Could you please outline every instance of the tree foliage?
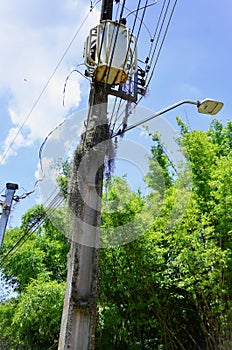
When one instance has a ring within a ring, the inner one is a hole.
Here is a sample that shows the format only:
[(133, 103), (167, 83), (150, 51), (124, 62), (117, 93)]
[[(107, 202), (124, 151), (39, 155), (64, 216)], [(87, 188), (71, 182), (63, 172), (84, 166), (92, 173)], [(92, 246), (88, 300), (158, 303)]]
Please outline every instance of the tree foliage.
[[(0, 343), (5, 350), (10, 349), (47, 349), (51, 346), (56, 346), (58, 339), (64, 294), (64, 282), (66, 278), (66, 267), (67, 255), (69, 247), (63, 234), (57, 230), (57, 229), (46, 216), (45, 209), (41, 206), (36, 206), (25, 213), (22, 219), (22, 223), (20, 227), (7, 231), (4, 241), (4, 245), (1, 252), (2, 256), (2, 265), (5, 273), (8, 278), (15, 278), (17, 282), (16, 290), (18, 294), (17, 298), (7, 300), (6, 302), (0, 304), (0, 327), (1, 331)], [(10, 253), (11, 248), (20, 241), (23, 236), (26, 239), (23, 244), (19, 245)], [(43, 225), (38, 225), (41, 221), (43, 219)]]
[(150, 170), (146, 178), (149, 186), (155, 190), (144, 201), (144, 206), (148, 205), (150, 210), (157, 214), (157, 194), (160, 182), (157, 173), (157, 161), (162, 171), (161, 177), (166, 185), (162, 207), (143, 237), (125, 246), (101, 250), (99, 339), (98, 349), (227, 349), (231, 349), (230, 324), (232, 307), (231, 298), (231, 205), (231, 179), (232, 153), (231, 130), (232, 126), (230, 121), (225, 127), (215, 119), (207, 132), (197, 130), (190, 132), (183, 122), (179, 120), (181, 131), (179, 142), (187, 158), (192, 174), (192, 194), (185, 212), (173, 227), (168, 224), (179, 191), (182, 196), (184, 188), (179, 188), (170, 170), (170, 165), (160, 143), (154, 145), (150, 162)]
[(22, 343), (25, 347), (26, 344), (29, 348), (38, 349), (47, 349), (52, 346), (57, 345), (57, 341), (59, 336), (59, 332), (61, 319), (61, 315), (63, 307), (64, 287), (64, 282), (60, 283), (56, 281), (45, 281), (41, 278), (32, 281), (26, 288), (18, 304), (12, 320), (12, 331), (15, 335), (18, 344)]
[[(232, 123), (228, 122), (225, 126), (218, 120), (213, 120), (208, 131), (191, 130), (179, 119), (180, 132), (179, 142), (188, 164), (187, 170), (179, 171), (178, 179), (173, 169), (173, 165), (157, 135), (152, 135), (154, 143), (151, 152), (149, 173), (144, 177), (151, 191), (146, 197), (129, 189), (125, 179), (113, 178), (103, 199), (102, 226), (103, 230), (117, 228), (122, 242), (127, 243), (133, 235), (140, 237), (127, 244), (100, 249), (99, 294), (99, 315), (96, 350), (124, 349), (195, 350), (228, 350), (232, 348), (231, 337), (232, 301), (232, 188), (231, 184), (232, 172)], [(27, 240), (5, 259), (2, 258), (2, 267), (7, 278), (16, 277), (18, 297), (0, 303), (0, 327), (1, 331), (0, 348), (9, 349), (40, 349), (57, 348), (57, 343), (63, 299), (68, 245), (64, 236), (45, 216), (44, 208), (37, 206), (24, 215), (21, 227), (7, 231), (2, 252), (3, 257), (20, 238), (23, 234), (28, 233)], [(67, 173), (59, 179), (63, 192), (67, 191)], [(109, 236), (104, 237), (106, 243), (115, 242), (113, 229)], [(36, 221), (45, 218), (43, 225), (36, 228)]]

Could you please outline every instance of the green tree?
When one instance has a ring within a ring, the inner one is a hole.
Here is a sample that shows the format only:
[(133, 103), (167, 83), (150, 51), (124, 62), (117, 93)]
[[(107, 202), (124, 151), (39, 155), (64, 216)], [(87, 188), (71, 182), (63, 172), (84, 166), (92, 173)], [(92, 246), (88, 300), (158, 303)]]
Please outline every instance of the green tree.
[[(64, 294), (64, 286), (66, 278), (66, 267), (67, 255), (69, 248), (66, 237), (55, 227), (46, 215), (45, 209), (41, 206), (36, 206), (23, 215), (21, 227), (7, 231), (4, 240), (4, 245), (1, 252), (2, 256), (2, 266), (5, 273), (8, 277), (14, 277), (17, 282), (17, 289), (18, 294), (17, 298), (8, 300), (0, 305), (0, 323), (1, 335), (0, 340), (4, 345), (5, 349), (46, 349), (50, 346), (56, 347), (58, 339)], [(58, 212), (58, 221), (60, 216)], [(14, 246), (16, 248), (11, 251)]]
[[(224, 127), (219, 120), (213, 120), (208, 131), (189, 130), (179, 118), (180, 132), (179, 142), (187, 158), (188, 170), (179, 171), (179, 178), (173, 172), (173, 166), (166, 154), (164, 145), (153, 135), (154, 144), (152, 149), (149, 172), (145, 178), (152, 192), (146, 197), (129, 189), (125, 179), (113, 178), (103, 199), (102, 227), (104, 244), (109, 247), (100, 250), (99, 292), (99, 318), (97, 334), (97, 350), (109, 349), (208, 350), (231, 350), (232, 288), (232, 258), (231, 254), (232, 236), (231, 212), (232, 208), (232, 189), (231, 185), (232, 165), (232, 125), (229, 121)], [(8, 300), (0, 305), (0, 317), (1, 341), (5, 349), (46, 349), (50, 346), (56, 348), (58, 337), (66, 274), (66, 258), (69, 247), (63, 234), (46, 218), (44, 208), (37, 206), (23, 216), (21, 227), (7, 232), (2, 253), (2, 266), (7, 277), (16, 277), (19, 284), (17, 298)], [(27, 241), (7, 256), (6, 255), (14, 245), (25, 233)], [(56, 220), (62, 222), (62, 215), (58, 210)], [(64, 192), (68, 181), (63, 177)], [(128, 244), (111, 247), (123, 242)], [(189, 168), (192, 174), (190, 184)], [(42, 227), (36, 224), (42, 220)], [(189, 193), (190, 187), (192, 191), (190, 198)], [(137, 239), (131, 241), (134, 235)]]
[[(99, 340), (98, 349), (212, 349), (230, 349), (231, 289), (231, 222), (230, 218), (231, 206), (231, 122), (224, 127), (220, 122), (214, 120), (207, 132), (196, 130), (191, 133), (181, 120), (180, 146), (185, 153), (192, 171), (192, 194), (185, 212), (174, 225), (170, 225), (170, 217), (176, 209), (176, 198), (183, 196), (189, 182), (185, 180), (186, 173), (182, 173), (183, 187), (179, 186), (176, 178), (172, 176), (170, 165), (160, 144), (155, 143), (150, 161), (150, 170), (146, 178), (153, 191), (143, 202), (143, 208), (147, 206), (154, 215), (143, 237), (122, 247), (107, 249), (101, 251)], [(157, 218), (157, 201), (160, 205), (159, 177), (157, 173), (157, 161), (162, 171), (158, 172), (165, 180), (165, 191), (162, 195), (162, 204)], [(123, 203), (123, 198), (117, 193), (118, 187), (111, 188), (118, 199), (117, 206)], [(128, 207), (123, 212), (123, 217), (130, 217), (131, 213)], [(115, 216), (107, 216), (114, 226)], [(120, 212), (116, 221), (120, 223)]]
[(63, 304), (64, 292), (65, 284), (54, 281), (45, 281), (40, 278), (39, 279), (32, 281), (26, 288), (17, 305), (17, 307), (13, 316), (11, 327), (12, 327), (11, 331), (16, 338), (17, 344), (21, 344), (26, 345), (28, 349), (33, 349), (37, 350), (52, 348), (57, 348), (60, 326)]

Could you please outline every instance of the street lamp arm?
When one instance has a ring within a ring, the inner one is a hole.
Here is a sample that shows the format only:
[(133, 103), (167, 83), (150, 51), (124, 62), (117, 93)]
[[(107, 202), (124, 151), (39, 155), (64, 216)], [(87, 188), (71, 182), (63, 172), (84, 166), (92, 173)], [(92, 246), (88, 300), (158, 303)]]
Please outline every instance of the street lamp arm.
[(205, 99), (201, 101), (183, 100), (182, 100), (170, 106), (163, 109), (148, 117), (137, 123), (133, 124), (129, 126), (124, 130), (122, 131), (120, 130), (115, 134), (112, 137), (119, 135), (128, 131), (155, 118), (163, 114), (184, 104), (192, 104), (197, 106), (199, 114), (200, 113), (213, 115), (216, 114), (220, 111), (223, 106), (223, 103), (212, 99)]
[(163, 109), (148, 117), (137, 123), (131, 125), (127, 127), (124, 131), (124, 133), (134, 128), (151, 120), (166, 113), (167, 112), (180, 106), (184, 104), (193, 104), (198, 105), (198, 102), (196, 102), (188, 100), (183, 100)]

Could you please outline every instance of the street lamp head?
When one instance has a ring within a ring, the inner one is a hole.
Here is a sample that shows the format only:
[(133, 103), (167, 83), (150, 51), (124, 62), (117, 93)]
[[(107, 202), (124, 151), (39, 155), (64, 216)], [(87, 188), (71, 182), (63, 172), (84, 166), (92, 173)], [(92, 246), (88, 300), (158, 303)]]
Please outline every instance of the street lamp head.
[(222, 108), (223, 107), (223, 103), (218, 101), (216, 101), (212, 99), (207, 98), (202, 101), (199, 101), (197, 105), (198, 109), (198, 112), (201, 113), (213, 115), (217, 114)]

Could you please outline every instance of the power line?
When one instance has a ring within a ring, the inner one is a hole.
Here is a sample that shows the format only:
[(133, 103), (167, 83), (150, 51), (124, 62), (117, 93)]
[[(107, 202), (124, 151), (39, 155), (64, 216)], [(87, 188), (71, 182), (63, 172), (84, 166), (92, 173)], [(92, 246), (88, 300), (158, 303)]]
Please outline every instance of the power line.
[[(148, 58), (149, 58), (152, 52), (153, 46), (155, 42), (155, 40), (159, 27), (163, 12), (165, 7), (166, 1), (167, 0), (164, 0), (163, 3), (160, 14), (158, 19), (157, 24), (155, 28), (153, 37), (151, 39), (151, 44), (150, 49), (148, 54)], [(156, 47), (155, 48), (153, 52), (153, 55), (151, 56), (153, 56), (156, 49)], [(156, 46), (157, 46), (158, 42), (158, 39), (156, 42)]]
[[(148, 81), (147, 86), (149, 85), (152, 78), (154, 74), (155, 69), (157, 65), (158, 60), (160, 56), (161, 51), (166, 37), (167, 35), (168, 30), (174, 13), (176, 5), (178, 0), (175, 0), (174, 4), (172, 8), (171, 13), (169, 17), (168, 22), (164, 31), (163, 37), (157, 54), (156, 59), (154, 64)], [(162, 30), (163, 24), (165, 20), (166, 16), (170, 4), (170, 0), (167, 7), (167, 8), (165, 12), (165, 17), (163, 21), (161, 26), (161, 30)], [(154, 51), (152, 57), (152, 61), (154, 56), (155, 51)]]
[[(148, 7), (155, 4), (148, 4), (148, 0), (146, 0), (145, 5), (146, 6), (141, 6), (141, 0), (139, 0), (137, 4), (136, 10), (131, 11), (125, 18), (126, 19), (132, 12), (134, 15), (134, 20), (132, 24), (132, 28), (130, 32), (130, 38), (129, 42), (131, 42), (135, 32), (137, 22), (139, 19), (140, 23), (136, 34), (136, 37), (133, 51), (130, 58), (132, 61), (135, 54), (137, 45), (139, 38), (142, 26), (144, 22), (145, 13)], [(113, 47), (113, 49), (111, 53), (111, 58), (108, 70), (107, 79), (110, 72), (110, 68), (112, 64), (114, 52), (115, 52), (117, 39), (119, 31), (119, 27), (118, 25), (116, 31), (117, 29), (116, 35), (112, 35), (112, 39), (114, 36), (114, 41), (113, 46), (111, 43), (111, 47)], [(119, 115), (118, 114), (115, 116), (115, 120), (113, 122), (113, 111), (111, 116), (110, 121), (113, 125), (113, 129), (115, 128), (116, 124), (116, 123), (120, 118), (122, 116), (123, 112)], [(125, 6), (125, 2), (124, 0), (122, 7), (119, 19), (118, 20), (119, 24), (123, 19), (122, 15), (124, 11), (124, 8), (129, 11)], [(138, 16), (140, 10), (143, 10), (142, 18), (141, 20)], [(127, 52), (126, 57), (127, 57), (130, 50), (130, 48), (128, 45)], [(129, 86), (129, 94), (131, 94), (131, 83)], [(115, 104), (116, 104), (117, 98), (116, 96), (115, 100)], [(123, 118), (123, 120), (121, 124), (123, 124), (125, 118)], [(126, 106), (131, 103), (129, 101), (126, 105)], [(125, 66), (126, 66), (127, 62), (124, 62)], [(129, 111), (125, 111), (126, 114)], [(113, 108), (114, 112), (115, 108)], [(118, 112), (119, 114), (119, 110), (118, 108)], [(115, 27), (114, 30), (115, 32)], [(128, 117), (127, 115), (126, 118)]]
[(66, 48), (64, 52), (51, 74), (46, 83), (42, 89), (39, 95), (33, 104), (30, 110), (25, 119), (21, 125), (18, 129), (13, 139), (10, 143), (3, 155), (0, 161), (0, 165), (4, 161), (8, 153), (15, 142), (21, 131), (30, 117), (32, 113), (38, 104), (40, 100), (47, 88), (58, 69), (69, 50), (76, 38), (80, 31), (84, 25), (93, 9), (97, 4), (99, 0), (90, 10), (78, 28), (72, 39)]
[[(151, 54), (155, 39), (158, 32), (158, 35), (152, 55), (151, 64), (153, 61), (154, 57), (161, 35), (163, 28), (167, 15), (170, 4), (170, 0), (167, 5), (165, 12), (164, 11), (166, 0), (165, 0), (163, 5), (157, 25), (155, 31), (154, 35), (151, 41), (151, 45), (149, 55)], [(124, 111), (125, 100), (122, 106), (122, 99), (120, 98), (117, 109), (116, 113), (115, 113), (117, 102), (118, 97), (115, 97), (114, 105), (110, 120), (110, 125), (114, 128), (122, 115)], [(152, 71), (146, 86), (147, 88), (151, 80), (160, 55), (161, 50), (163, 46), (169, 27), (177, 2), (176, 0), (173, 7), (167, 23), (155, 62), (152, 68)], [(143, 9), (142, 20), (141, 18), (137, 34), (137, 41), (140, 34), (141, 28), (143, 24), (146, 10), (148, 6), (152, 6), (150, 5), (147, 0), (145, 6), (140, 7), (141, 0), (140, 0), (137, 7), (135, 17), (133, 24), (132, 35), (134, 31), (138, 17), (138, 11)], [(49, 136), (58, 128), (62, 125), (64, 121), (48, 134), (48, 135), (41, 146), (39, 152), (39, 156), (41, 167), (42, 174), (43, 173), (42, 162), (42, 154), (43, 148)], [(63, 201), (57, 200), (57, 195), (52, 199), (51, 203), (54, 203), (56, 209)], [(61, 63), (62, 60), (77, 35), (77, 32), (59, 62)], [(119, 18), (119, 22), (122, 17), (125, 6), (125, 2), (124, 0)], [(141, 97), (134, 106), (132, 110), (136, 107), (143, 97), (142, 95)], [(113, 44), (115, 50), (117, 34)], [(102, 35), (101, 47), (102, 47), (104, 34)], [(116, 134), (122, 124), (122, 122), (116, 130)], [(86, 20), (88, 16), (87, 16), (80, 26), (82, 26)], [(35, 191), (32, 191), (25, 194), (28, 195)], [(87, 122), (86, 131), (88, 126), (88, 117)], [(102, 32), (104, 33), (104, 27)], [(162, 22), (160, 26), (161, 19)], [(37, 182), (43, 180), (38, 180)], [(112, 63), (111, 61), (110, 67)], [(58, 64), (56, 68), (58, 68)], [(47, 84), (49, 84), (49, 80)], [(51, 195), (49, 198), (53, 196)]]
[[(145, 89), (147, 89), (150, 83), (155, 71), (159, 57), (169, 28), (174, 12), (176, 5), (178, 0), (175, 0), (174, 4), (171, 11), (169, 18), (168, 18), (166, 27), (163, 29), (167, 16), (170, 5), (170, 0), (169, 1), (165, 10), (166, 1), (167, 0), (165, 0), (162, 7), (158, 22), (156, 26), (155, 33), (151, 41), (151, 46), (153, 46), (154, 44), (154, 39), (157, 34), (157, 33), (159, 29), (159, 33), (155, 43), (155, 48), (154, 49), (152, 54), (152, 58), (150, 63), (152, 63), (155, 55), (156, 50), (158, 46), (161, 36), (162, 32), (164, 31), (158, 51), (155, 61), (152, 67), (148, 65), (149, 55), (146, 60), (146, 64), (147, 64), (145, 69), (146, 75), (146, 80), (148, 77), (147, 85), (146, 83)], [(132, 107), (131, 111), (133, 111), (139, 103), (140, 103), (144, 96), (142, 95), (133, 107)], [(121, 124), (120, 126), (116, 129), (115, 134), (120, 131)], [(150, 75), (149, 73), (151, 68), (152, 68)], [(162, 19), (162, 23), (160, 25), (160, 23)]]
[[(16, 250), (20, 248), (33, 233), (48, 219), (49, 219), (59, 206), (63, 203), (64, 199), (59, 192), (51, 201), (48, 206), (45, 210), (43, 214), (36, 219), (35, 221), (26, 231), (2, 258), (1, 261), (4, 261), (15, 253)], [(50, 196), (48, 199), (54, 194), (55, 190)]]

